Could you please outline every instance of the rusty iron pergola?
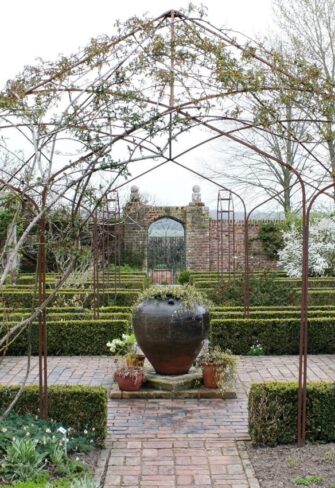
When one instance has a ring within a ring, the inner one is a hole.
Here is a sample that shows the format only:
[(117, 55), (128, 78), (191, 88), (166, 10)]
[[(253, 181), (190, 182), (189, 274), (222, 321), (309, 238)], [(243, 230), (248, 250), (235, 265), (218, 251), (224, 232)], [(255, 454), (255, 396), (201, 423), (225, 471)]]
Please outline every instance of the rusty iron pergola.
[[(149, 37), (164, 25), (169, 28), (170, 40), (169, 70), (170, 74), (168, 102), (148, 100), (154, 107), (159, 106), (162, 110), (161, 118), (168, 117), (168, 155), (153, 149), (145, 138), (138, 142), (135, 137), (131, 139), (129, 134), (135, 133), (138, 128), (135, 124), (134, 129), (126, 131), (123, 140), (137, 149), (152, 152), (152, 159), (158, 158), (163, 159), (158, 165), (119, 185), (114, 180), (108, 191), (116, 192), (122, 187), (144, 175), (161, 167), (170, 162), (220, 187), (221, 195), (229, 193), (228, 206), (223, 205), (224, 199), (218, 195), (218, 216), (222, 222), (222, 216), (226, 212), (232, 235), (228, 239), (229, 273), (235, 271), (234, 259), (231, 264), (231, 255), (234, 256), (235, 240), (234, 210), (232, 206), (232, 200), (235, 196), (242, 204), (244, 216), (244, 317), (248, 318), (250, 305), (248, 231), (248, 223), (253, 210), (270, 200), (268, 199), (247, 213), (246, 203), (238, 193), (220, 184), (197, 171), (182, 164), (179, 160), (183, 155), (215, 139), (223, 138), (240, 145), (257, 154), (270, 160), (277, 165), (290, 171), (300, 188), (301, 196), (303, 239), (303, 253), (301, 299), (298, 388), (298, 423), (297, 434), (298, 446), (304, 446), (306, 437), (307, 401), (307, 368), (308, 312), (308, 245), (310, 213), (313, 205), (318, 197), (334, 187), (334, 182), (318, 190), (310, 202), (307, 201), (307, 189), (311, 184), (305, 181), (301, 173), (290, 164), (239, 137), (237, 129), (224, 130), (214, 124), (214, 120), (224, 120), (216, 115), (207, 119), (190, 111), (196, 107), (197, 100), (176, 101), (175, 71), (177, 62), (175, 47), (176, 23), (188, 24), (217, 39), (221, 42), (244, 53), (244, 48), (234, 39), (198, 19), (192, 19), (180, 12), (171, 10), (152, 20)], [(103, 293), (110, 293), (110, 275), (109, 271), (110, 257), (114, 255), (115, 272), (114, 277), (116, 283), (120, 258), (119, 238), (115, 227), (110, 227), (110, 221), (120, 217), (120, 208), (110, 212), (108, 198), (105, 203), (106, 207), (101, 217), (98, 208), (94, 210), (92, 221), (93, 268), (94, 314), (98, 317), (100, 285), (99, 274), (102, 269)], [(41, 206), (42, 212), (39, 223), (38, 278), (39, 304), (39, 367), (40, 413), (42, 417), (46, 417), (48, 412), (47, 383), (47, 362), (46, 283), (46, 225), (45, 210), (47, 206), (48, 185), (52, 182), (50, 178), (41, 193)], [(207, 130), (213, 135), (204, 141), (195, 143), (179, 154), (173, 155), (173, 142), (175, 138), (173, 127), (175, 113), (186, 122)], [(250, 50), (249, 54), (260, 62), (267, 63)], [(208, 101), (214, 96), (210, 95), (199, 100)], [(220, 229), (218, 240), (222, 241), (222, 233)], [(134, 36), (141, 28), (137, 27), (133, 32)], [(218, 255), (220, 272), (222, 260)], [(219, 244), (218, 254), (223, 251)], [(111, 251), (111, 240), (115, 248)], [(288, 79), (293, 76), (287, 73)], [(1, 181), (8, 187), (8, 183)], [(14, 186), (12, 191), (17, 191)]]

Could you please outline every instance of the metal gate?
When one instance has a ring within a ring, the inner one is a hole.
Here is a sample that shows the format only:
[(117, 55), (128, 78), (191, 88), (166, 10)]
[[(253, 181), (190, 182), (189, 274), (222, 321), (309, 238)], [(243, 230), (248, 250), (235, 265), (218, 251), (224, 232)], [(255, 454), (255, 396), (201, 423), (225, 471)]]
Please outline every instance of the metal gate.
[(170, 218), (162, 218), (150, 225), (148, 232), (148, 270), (151, 274), (154, 282), (165, 282), (170, 283), (177, 274), (186, 267), (185, 238), (185, 233), (183, 225), (179, 222)]

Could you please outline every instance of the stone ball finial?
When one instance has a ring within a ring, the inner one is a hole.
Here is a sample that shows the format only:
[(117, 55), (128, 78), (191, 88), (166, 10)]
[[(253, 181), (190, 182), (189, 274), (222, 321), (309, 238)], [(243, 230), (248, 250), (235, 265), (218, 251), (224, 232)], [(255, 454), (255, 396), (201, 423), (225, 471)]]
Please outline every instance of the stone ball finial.
[(192, 194), (192, 203), (201, 203), (201, 199), (200, 186), (198, 185), (194, 185), (192, 189), (193, 193)]
[(140, 199), (139, 190), (138, 186), (134, 185), (130, 188), (131, 193), (130, 194), (130, 201), (133, 202), (138, 202)]

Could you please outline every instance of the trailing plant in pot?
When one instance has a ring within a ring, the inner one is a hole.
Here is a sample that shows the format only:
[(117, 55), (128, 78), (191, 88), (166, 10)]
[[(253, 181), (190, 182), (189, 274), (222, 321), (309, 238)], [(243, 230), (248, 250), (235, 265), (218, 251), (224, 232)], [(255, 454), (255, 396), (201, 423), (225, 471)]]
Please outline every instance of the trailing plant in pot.
[(197, 359), (197, 363), (203, 368), (203, 374), (204, 386), (208, 388), (218, 388), (222, 394), (231, 389), (236, 380), (236, 375), (238, 363), (238, 357), (232, 354), (230, 350), (221, 350), (219, 346), (215, 346), (214, 348), (211, 348)]
[(112, 354), (117, 358), (121, 357), (125, 357), (126, 363), (128, 367), (143, 367), (145, 358), (144, 354), (139, 354), (137, 351), (137, 346), (136, 339), (134, 334), (122, 334), (122, 339), (116, 338), (106, 344)]
[(190, 285), (184, 286), (155, 286), (143, 291), (133, 309), (133, 326), (137, 342), (158, 374), (175, 375), (187, 373), (196, 357), (200, 351), (203, 341), (207, 338), (209, 329), (209, 314), (208, 310), (209, 302), (200, 292)]

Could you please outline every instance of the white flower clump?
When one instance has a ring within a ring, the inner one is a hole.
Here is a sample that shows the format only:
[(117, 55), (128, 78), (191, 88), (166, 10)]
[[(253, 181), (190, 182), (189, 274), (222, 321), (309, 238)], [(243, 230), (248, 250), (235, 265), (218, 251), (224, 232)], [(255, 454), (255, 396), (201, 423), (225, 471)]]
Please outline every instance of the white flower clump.
[[(309, 240), (309, 274), (319, 276), (323, 276), (335, 273), (335, 217), (328, 217), (320, 220), (310, 225)], [(292, 225), (289, 231), (283, 232), (284, 245), (283, 249), (279, 251), (279, 264), (286, 272), (291, 277), (301, 277), (302, 269), (302, 235), (295, 225)]]
[(111, 352), (111, 353), (115, 353), (118, 349), (118, 348), (123, 346), (124, 342), (120, 339), (114, 339), (110, 342), (107, 342), (107, 348), (108, 346)]

